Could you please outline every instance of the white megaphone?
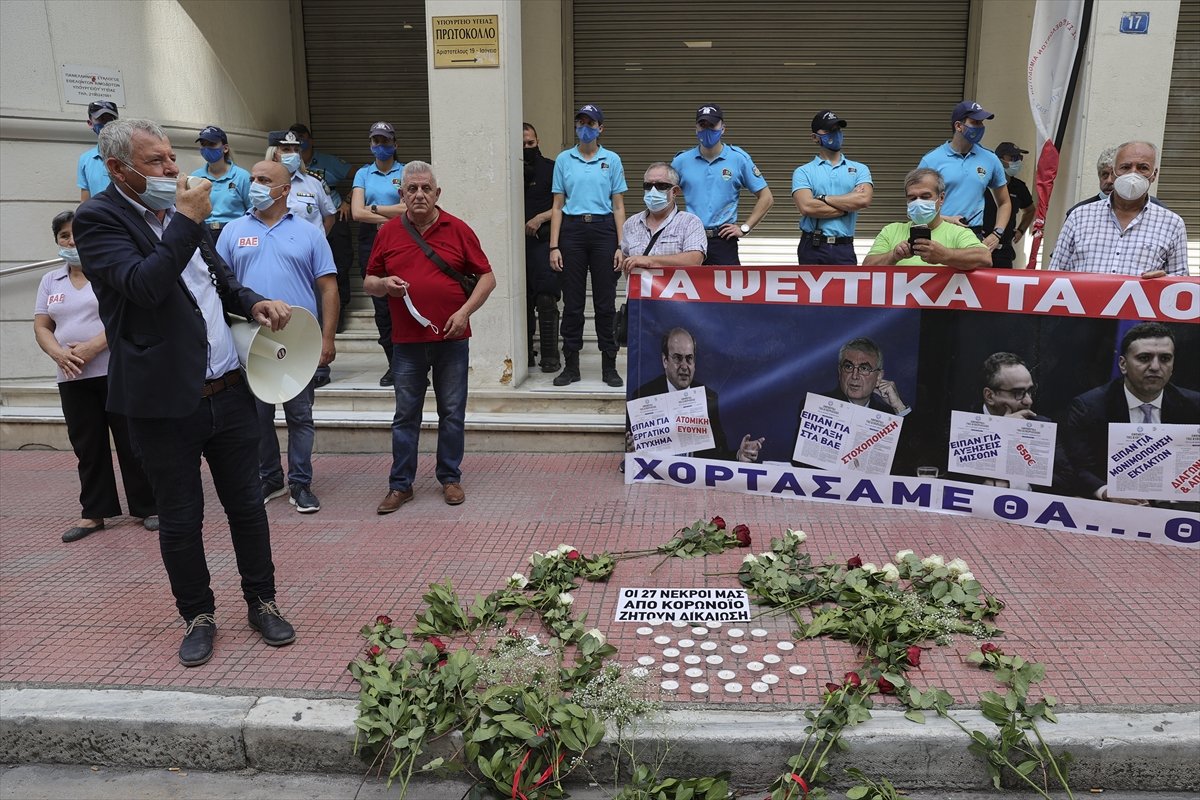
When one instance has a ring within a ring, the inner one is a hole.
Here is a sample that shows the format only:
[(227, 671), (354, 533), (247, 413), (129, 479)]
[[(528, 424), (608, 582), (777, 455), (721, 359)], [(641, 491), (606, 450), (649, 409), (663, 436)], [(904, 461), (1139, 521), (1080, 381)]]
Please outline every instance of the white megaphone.
[(255, 322), (229, 317), (230, 327), (240, 362), (245, 371), (249, 387), (256, 397), (269, 404), (284, 403), (296, 397), (312, 379), (319, 363), (322, 346), (322, 333), (314, 315), (303, 307), (291, 306), (291, 317), (286, 327), (278, 331), (272, 331)]

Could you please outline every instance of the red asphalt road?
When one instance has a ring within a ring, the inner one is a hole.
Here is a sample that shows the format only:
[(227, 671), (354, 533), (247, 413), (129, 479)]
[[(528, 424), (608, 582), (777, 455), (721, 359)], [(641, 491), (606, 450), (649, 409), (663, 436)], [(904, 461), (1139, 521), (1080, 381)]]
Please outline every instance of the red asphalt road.
[[(269, 505), (280, 606), (299, 631), (296, 644), (273, 650), (248, 628), (225, 520), (208, 481), (206, 543), (217, 601), (217, 653), (208, 665), (187, 670), (175, 658), (182, 631), (154, 537), (128, 517), (108, 521), (109, 529), (67, 546), (59, 537), (78, 515), (76, 466), (70, 452), (0, 452), (0, 683), (21, 685), (147, 688), (316, 696), (352, 696), (357, 690), (345, 667), (361, 648), (360, 627), (382, 613), (410, 623), (429, 584), (449, 577), (464, 599), (501, 587), (512, 572), (525, 570), (528, 554), (566, 542), (586, 553), (637, 549), (664, 543), (678, 527), (716, 515), (751, 526), (757, 553), (786, 527), (803, 527), (814, 559), (862, 556), (864, 561), (885, 562), (900, 548), (964, 558), (979, 581), (1009, 604), (997, 621), (1004, 632), (1002, 648), (1047, 665), (1043, 689), (1065, 705), (1086, 708), (1194, 706), (1200, 703), (1200, 624), (1195, 609), (1200, 590), (1200, 553), (1173, 547), (1062, 533), (967, 518), (658, 486), (625, 486), (616, 470), (618, 455), (471, 454), (464, 460), (465, 505), (444, 505), (428, 454), (420, 457), (415, 500), (390, 516), (373, 513), (386, 488), (389, 455), (320, 455), (313, 462), (322, 511), (301, 516), (281, 497)], [(782, 678), (770, 693), (752, 693), (746, 665), (790, 638), (787, 619), (775, 615), (745, 627), (767, 627), (770, 638), (735, 656), (724, 630), (709, 635), (746, 689), (731, 696), (709, 667), (709, 694), (692, 694), (689, 678), (666, 700), (763, 706), (819, 703), (823, 685), (856, 665), (853, 648), (827, 639), (801, 642), (777, 664), (768, 668)], [(660, 663), (662, 647), (635, 633), (639, 625), (613, 622), (620, 587), (736, 587), (735, 577), (701, 574), (736, 571), (746, 549), (689, 561), (672, 559), (650, 577), (656, 558), (621, 561), (608, 584), (583, 584), (574, 607), (607, 634), (625, 664), (650, 654)], [(939, 685), (968, 705), (993, 684), (987, 675), (961, 661), (978, 643), (961, 636), (952, 647), (934, 647), (910, 677), (919, 685)], [(793, 677), (785, 668), (797, 662), (810, 668), (806, 677)], [(654, 633), (681, 639), (683, 634), (665, 625)]]

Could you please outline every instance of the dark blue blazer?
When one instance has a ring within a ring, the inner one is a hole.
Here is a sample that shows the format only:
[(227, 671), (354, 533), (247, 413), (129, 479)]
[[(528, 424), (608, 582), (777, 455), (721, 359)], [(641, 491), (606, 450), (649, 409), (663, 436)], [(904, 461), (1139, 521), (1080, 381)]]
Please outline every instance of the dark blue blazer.
[[(1067, 411), (1065, 432), (1060, 429), (1059, 441), (1065, 443), (1069, 463), (1074, 476), (1074, 490), (1080, 496), (1093, 497), (1096, 490), (1107, 483), (1107, 463), (1108, 423), (1129, 423), (1129, 411), (1123, 389), (1124, 378), (1117, 378), (1106, 385), (1092, 389), (1074, 398)], [(1162, 424), (1200, 424), (1200, 393), (1168, 383), (1164, 388), (1162, 404)]]
[(225, 312), (251, 320), (252, 305), (266, 299), (241, 285), (215, 251), (206, 228), (177, 213), (160, 239), (113, 184), (78, 207), (73, 229), (80, 260), (97, 296), (110, 350), (108, 410), (135, 418), (178, 418), (192, 413), (199, 404), (206, 371), (208, 343), (204, 317), (181, 277), (184, 269), (202, 241), (210, 255), (216, 284)]

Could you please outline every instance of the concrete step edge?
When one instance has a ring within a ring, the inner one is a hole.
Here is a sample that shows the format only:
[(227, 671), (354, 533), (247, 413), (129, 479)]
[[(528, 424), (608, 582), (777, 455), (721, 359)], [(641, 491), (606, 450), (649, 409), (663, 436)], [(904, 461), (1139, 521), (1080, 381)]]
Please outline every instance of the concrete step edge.
[[(174, 766), (193, 769), (232, 770), (252, 768), (269, 772), (365, 772), (365, 764), (352, 753), (356, 701), (348, 699), (316, 699), (133, 689), (67, 689), (11, 688), (0, 691), (6, 725), (0, 727), (0, 762), (90, 764), (117, 766)], [(1077, 792), (1099, 786), (1107, 790), (1192, 791), (1200, 784), (1200, 711), (1137, 713), (1060, 712), (1058, 725), (1039, 726), (1050, 747), (1072, 752), (1071, 783)], [(807, 721), (801, 711), (700, 710), (669, 711), (638, 729), (639, 743), (671, 743), (662, 766), (662, 775), (691, 776), (708, 774), (714, 769), (731, 769), (736, 786), (762, 787), (780, 773), (803, 737)], [(975, 789), (989, 785), (984, 765), (967, 751), (968, 737), (947, 721), (932, 717), (923, 726), (907, 721), (899, 711), (875, 710), (871, 720), (846, 732), (847, 751), (835, 754), (830, 771), (836, 775), (850, 765), (908, 788)], [(978, 711), (953, 711), (967, 729), (994, 732)], [(598, 775), (606, 772), (604, 745), (589, 755)], [(456, 743), (447, 743), (429, 756), (450, 754)]]

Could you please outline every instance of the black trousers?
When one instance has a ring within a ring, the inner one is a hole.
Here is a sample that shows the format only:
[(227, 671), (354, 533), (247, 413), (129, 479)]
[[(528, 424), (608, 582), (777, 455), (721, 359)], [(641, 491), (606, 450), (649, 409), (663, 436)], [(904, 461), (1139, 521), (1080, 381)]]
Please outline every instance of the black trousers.
[(563, 315), (560, 327), (564, 352), (579, 352), (583, 346), (583, 331), (588, 276), (591, 277), (593, 310), (599, 350), (605, 353), (616, 353), (618, 349), (614, 331), (616, 288), (620, 274), (612, 268), (618, 240), (614, 219), (610, 218), (590, 223), (571, 219), (563, 219), (559, 242), (563, 264)]
[(129, 429), (155, 489), (160, 521), (159, 538), (161, 554), (179, 612), (185, 620), (216, 610), (203, 543), (204, 489), (199, 468), (202, 455), (208, 463), (214, 486), (227, 518), (244, 598), (250, 603), (275, 599), (274, 573), (268, 524), (259, 477), (259, 423), (254, 399), (244, 381), (201, 400), (192, 414), (181, 418), (129, 418)]
[(718, 237), (712, 237), (707, 240), (707, 252), (703, 265), (732, 266), (740, 266), (738, 251), (738, 238), (732, 238), (726, 239)]
[(337, 284), (341, 309), (345, 309), (351, 300), (351, 292), (349, 275), (354, 256), (350, 235), (350, 223), (339, 218), (335, 222), (327, 236), (327, 241), (330, 246), (337, 271)]
[[(378, 342), (387, 357), (389, 366), (392, 362), (392, 325), (388, 297), (372, 297), (375, 323), (379, 334)], [(360, 223), (358, 241), (358, 252), (361, 272), (364, 279), (377, 231), (376, 225), (371, 223)]]
[(126, 417), (106, 411), (107, 391), (107, 375), (88, 379), (60, 382), (58, 386), (67, 432), (77, 459), (81, 487), (80, 498), (82, 519), (102, 519), (121, 515), (121, 507), (118, 495), (109, 442), (110, 430), (117, 454), (130, 515), (143, 518), (157, 513), (154, 495), (139, 458), (130, 440)]
[(799, 265), (842, 265), (846, 266), (857, 265), (857, 258), (853, 244), (816, 244), (810, 239), (802, 238), (798, 244), (797, 255)]

